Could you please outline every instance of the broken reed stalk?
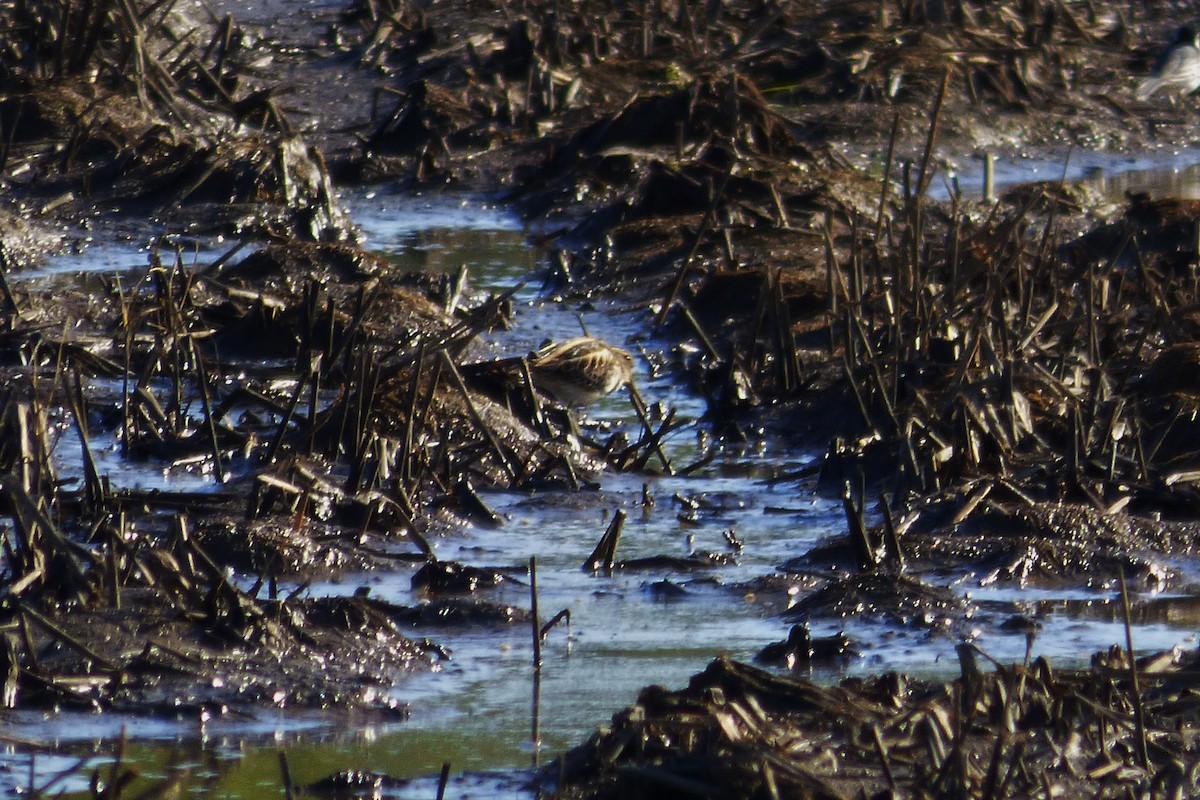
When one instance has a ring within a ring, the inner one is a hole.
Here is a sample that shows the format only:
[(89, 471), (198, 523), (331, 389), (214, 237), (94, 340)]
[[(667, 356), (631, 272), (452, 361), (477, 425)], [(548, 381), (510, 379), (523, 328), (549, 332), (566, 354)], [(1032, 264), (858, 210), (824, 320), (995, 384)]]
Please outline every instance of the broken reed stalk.
[[(48, 556), (53, 557), (56, 572), (55, 579), (75, 587), (75, 592), (81, 596), (88, 582), (81, 560), (86, 559), (94, 562), (98, 557), (83, 546), (65, 537), (54, 524), (43, 505), (41, 495), (37, 501), (22, 484), (20, 476), (10, 475), (0, 476), (0, 495), (7, 498), (16, 526), (24, 536), (24, 547), (32, 552), (33, 548), (45, 551), (39, 555), (39, 564), (44, 564)], [(9, 594), (15, 596), (20, 594), (27, 585), (26, 581), (44, 573), (44, 567), (39, 567), (37, 572), (11, 584), (8, 588)]]
[(894, 794), (897, 790), (897, 786), (890, 762), (886, 747), (883, 741), (877, 725), (871, 725), (872, 742), (881, 766), (882, 771), (887, 785), (890, 791)]
[(870, 341), (870, 336), (864, 328), (860, 314), (848, 305), (845, 310), (845, 320), (848, 336), (851, 331), (857, 333), (863, 360), (869, 368), (868, 374), (873, 380), (875, 389), (894, 431), (897, 436), (902, 436), (903, 428), (892, 400), (893, 392), (889, 391), (887, 381), (880, 366), (880, 359), (875, 353)]
[(1121, 601), (1132, 696), (1136, 734), (1137, 755), (1141, 766), (1148, 771), (1151, 767), (1148, 750), (1144, 711), (1133, 644), (1130, 606), (1127, 586), (1123, 566), (1118, 571), (1121, 596)]
[(492, 450), (499, 464), (505, 471), (510, 479), (516, 479), (517, 473), (508, 455), (490, 427), (483, 418), (475, 404), (470, 392), (465, 383), (460, 372), (447, 351), (443, 349), (440, 353), (442, 366), (449, 374), (455, 387), (462, 397), (469, 413)]
[(536, 429), (545, 436), (550, 437), (554, 435), (545, 415), (542, 405), (542, 401), (538, 393), (534, 388), (534, 383), (527, 359), (522, 357), (518, 361), (522, 379), (522, 388), (526, 402), (532, 410), (531, 417)]
[(880, 505), (883, 513), (884, 529), (884, 540), (885, 556), (889, 564), (899, 572), (905, 572), (906, 566), (899, 535), (889, 501), (886, 495), (880, 494)]
[(451, 765), (449, 761), (445, 761), (441, 768), (436, 796), (436, 800), (444, 800), (445, 794), (448, 784), (450, 773), (450, 769)]
[(348, 374), (354, 366), (350, 361), (361, 339), (361, 330), (363, 323), (378, 297), (379, 293), (370, 286), (362, 286), (355, 296), (355, 305), (348, 324), (343, 332), (337, 350), (332, 350), (335, 322), (331, 299), (330, 298), (329, 327), (331, 357), (328, 363), (333, 364), (341, 363)]
[(894, 163), (895, 146), (898, 136), (899, 119), (900, 115), (896, 111), (893, 118), (884, 164), (875, 230), (874, 240), (877, 252), (883, 229), (887, 200), (890, 193), (891, 181), (891, 174)]
[(543, 625), (539, 628), (539, 635), (544, 640), (551, 630), (559, 624), (565, 621), (568, 627), (568, 637), (570, 627), (571, 615), (569, 609), (562, 609)]
[(122, 725), (120, 736), (118, 740), (117, 747), (110, 769), (109, 776), (109, 791), (118, 790), (112, 793), (119, 796), (119, 789), (124, 783), (122, 776), (125, 755), (128, 743), (128, 733), (126, 725)]
[(37, 752), (30, 753), (29, 770), (26, 779), (26, 785), (29, 789), (27, 796), (36, 800), (40, 800), (51, 795), (51, 792), (57, 792), (54, 796), (60, 796), (64, 793), (57, 791), (60, 786), (70, 779), (77, 779), (84, 771), (87, 765), (94, 760), (94, 756), (90, 755), (82, 757), (69, 766), (62, 769), (52, 776), (40, 787), (35, 786), (36, 777), (39, 773), (36, 762)]
[(303, 373), (289, 402), (286, 412), (281, 419), (279, 427), (266, 452), (263, 457), (263, 464), (269, 464), (274, 463), (286, 434), (287, 429), (295, 415), (296, 410), (303, 396), (306, 383), (312, 378), (310, 361), (310, 368)]
[(985, 775), (981, 792), (981, 800), (994, 800), (998, 796), (996, 791), (1000, 781), (1000, 769), (1004, 748), (1007, 742), (1007, 727), (999, 726), (988, 769)]
[[(748, 371), (753, 374), (760, 373), (769, 360), (779, 364), (779, 359), (769, 359), (769, 349), (763, 344), (762, 333), (770, 326), (769, 315), (771, 299), (769, 294), (773, 289), (772, 274), (768, 271), (762, 271), (762, 282), (757, 293), (756, 309), (752, 316), (754, 321), (750, 329), (750, 339), (751, 345), (748, 352), (741, 354), (746, 363)], [(734, 361), (738, 359), (738, 354), (734, 354)], [(734, 371), (730, 369), (731, 377)]]
[(530, 730), (531, 758), (531, 766), (535, 769), (539, 766), (541, 741), (540, 734), (540, 703), (541, 673), (539, 669), (534, 671), (531, 684), (531, 726)]
[(950, 73), (947, 69), (943, 74), (942, 79), (930, 118), (929, 130), (918, 173), (917, 184), (911, 198), (909, 241), (911, 246), (909, 250), (911, 260), (910, 289), (912, 293), (912, 304), (914, 309), (920, 307), (920, 292), (925, 284), (917, 279), (917, 266), (920, 260), (920, 246), (924, 238), (923, 199), (932, 178), (930, 167), (933, 153), (936, 145), (942, 110), (947, 92)]
[(374, 364), (368, 351), (363, 347), (355, 374), (359, 375), (356, 410), (355, 427), (353, 434), (354, 449), (350, 468), (345, 484), (347, 492), (356, 492), (361, 488), (368, 458), (371, 452), (371, 444), (378, 441), (378, 435), (369, 423), (375, 418), (380, 392), (380, 371)]
[(601, 571), (607, 576), (611, 576), (615, 560), (615, 554), (626, 518), (626, 513), (620, 509), (616, 509), (613, 518), (594, 549), (582, 565), (581, 570), (585, 572), (594, 572)]
[(716, 363), (720, 363), (722, 359), (712, 341), (703, 328), (691, 309), (689, 304), (680, 300), (677, 304), (684, 316), (685, 320), (696, 334), (709, 357)]
[[(2, 148), (0, 148), (0, 171), (4, 171), (7, 168), (9, 159), (17, 132), (20, 130), (20, 126), (25, 105), (25, 101), (19, 101), (17, 105), (13, 120), (5, 138)], [(6, 266), (5, 272), (9, 271)]]
[(850, 481), (846, 481), (843, 485), (842, 499), (844, 511), (847, 517), (848, 533), (853, 551), (860, 571), (869, 571), (875, 569), (878, 565), (877, 558), (864, 522), (862, 505), (854, 503)]
[(638, 467), (643, 467), (651, 453), (656, 454), (668, 475), (674, 475), (674, 470), (671, 462), (661, 445), (661, 438), (670, 428), (669, 422), (674, 413), (673, 409), (671, 414), (661, 430), (656, 434), (651, 425), (645, 403), (635, 385), (631, 381), (627, 386), (630, 400), (644, 428), (644, 440), (648, 438), (648, 443), (646, 447), (645, 458), (638, 459)]
[(529, 560), (531, 610), (531, 625), (533, 641), (533, 667), (536, 674), (540, 674), (542, 664), (541, 649), (541, 628), (539, 618), (536, 561), (536, 556), (531, 556)]
[(120, 668), (116, 663), (95, 652), (83, 642), (71, 635), (56, 624), (24, 603), (19, 601), (18, 609), (21, 616), (35, 623), (56, 640), (65, 644), (86, 658), (94, 661), (104, 669), (113, 672), (119, 672)]
[[(0, 244), (0, 306), (4, 313), (3, 323), (8, 330), (13, 330), (21, 313), (18, 305), (10, 289), (7, 279), (7, 275), (12, 269), (12, 264), (6, 247)], [(2, 172), (6, 155), (0, 153), (0, 172)]]
[(996, 201), (994, 176), (995, 162), (994, 154), (989, 151), (984, 154), (983, 161), (984, 178), (983, 179), (983, 198), (984, 202), (991, 203)]
[(85, 496), (89, 507), (94, 514), (99, 514), (104, 506), (105, 492), (92, 451), (82, 386), (82, 380), (77, 369), (72, 372), (72, 380), (66, 391), (68, 395), (82, 449), (82, 457), (84, 473)]
[(320, 397), (322, 357), (320, 353), (311, 353), (310, 362), (306, 368), (312, 376), (309, 392), (309, 404), (307, 422), (308, 433), (305, 453), (311, 457), (316, 447), (316, 441), (318, 413), (318, 405)]
[(120, 308), (120, 324), (124, 334), (124, 361), (122, 373), (122, 393), (121, 398), (122, 424), (120, 440), (122, 456), (128, 457), (130, 453), (130, 442), (133, 426), (136, 420), (131, 411), (131, 393), (130, 380), (132, 376), (132, 359), (133, 333), (131, 315), (131, 300), (133, 289), (127, 298), (118, 276), (115, 282), (116, 293)]
[(281, 749), (278, 753), (278, 759), (283, 787), (286, 800), (295, 800), (296, 796), (295, 785), (291, 775), (287, 757), (285, 751)]
[[(838, 289), (843, 287), (833, 237), (831, 215), (826, 212), (822, 226), (826, 263), (826, 289), (828, 301), (828, 354), (832, 357), (837, 349), (836, 322), (838, 318), (839, 305), (838, 300), (839, 294)], [(848, 351), (843, 353), (844, 358), (848, 355)], [(868, 418), (867, 425), (871, 424)]]
[(686, 423), (675, 424), (676, 409), (671, 409), (657, 431), (647, 431), (639, 442), (642, 447), (642, 453), (634, 460), (632, 468), (637, 471), (644, 470), (651, 456), (657, 454), (662, 462), (668, 474), (675, 474), (671, 463), (667, 458), (661, 447), (661, 441), (667, 434)]
[(35, 640), (30, 626), (28, 617), (23, 614), (18, 614), (18, 625), (21, 642), (24, 652), (29, 661), (29, 671), (35, 674), (39, 674), (43, 671), (38, 654), (38, 650), (34, 644)]
[(777, 270), (774, 275), (773, 288), (771, 295), (772, 311), (775, 324), (773, 329), (775, 333), (774, 341), (778, 350), (785, 391), (790, 394), (800, 390), (803, 386), (802, 365), (793, 330), (792, 318), (783, 286), (782, 277), (782, 270)]
[(858, 383), (847, 354), (844, 350), (841, 354), (843, 370), (847, 384), (851, 390), (853, 396), (865, 426), (872, 429), (874, 425), (872, 418), (862, 394), (859, 389)]
[(731, 163), (730, 167), (722, 175), (721, 182), (711, 194), (710, 201), (698, 227), (688, 254), (683, 261), (655, 321), (656, 325), (661, 327), (665, 322), (668, 314), (675, 303), (690, 271), (692, 263), (709, 229), (716, 222), (717, 210), (729, 179), (732, 176), (735, 164)]
[(121, 591), (120, 558), (118, 550), (122, 543), (122, 530), (124, 526), (124, 514), (120, 514), (121, 524), (110, 531), (107, 551), (105, 555), (105, 580), (108, 585), (108, 600), (110, 608), (120, 611), (121, 605)]
[(209, 391), (207, 373), (193, 336), (189, 335), (187, 340), (193, 363), (205, 418), (214, 465), (214, 473), (217, 483), (221, 484), (225, 483), (224, 471), (216, 424), (214, 417)]
[(414, 447), (420, 381), (425, 362), (425, 341), (422, 337), (417, 344), (416, 360), (413, 366), (413, 372), (406, 404), (406, 413), (401, 453), (399, 459), (399, 478), (402, 492), (412, 485), (414, 478)]

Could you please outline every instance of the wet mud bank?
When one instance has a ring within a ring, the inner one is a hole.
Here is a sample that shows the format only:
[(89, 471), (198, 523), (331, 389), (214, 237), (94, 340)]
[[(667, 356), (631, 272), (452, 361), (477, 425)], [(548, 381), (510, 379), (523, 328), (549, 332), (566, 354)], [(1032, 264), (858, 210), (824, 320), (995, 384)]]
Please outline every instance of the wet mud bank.
[[(419, 633), (430, 620), (499, 626), (531, 621), (519, 607), (486, 591), (529, 580), (521, 566), (446, 562), (433, 544), (464, 524), (499, 524), (488, 492), (565, 493), (589, 488), (600, 473), (690, 474), (715, 459), (715, 449), (672, 460), (663, 443), (682, 424), (668, 407), (633, 396), (633, 433), (580, 424), (579, 404), (629, 379), (632, 356), (594, 341), (525, 358), (494, 358), (478, 341), (512, 324), (514, 292), (475, 291), (467, 274), (416, 275), (365, 249), (333, 186), (386, 180), (413, 192), (450, 188), (500, 196), (535, 225), (545, 295), (577, 301), (614, 297), (640, 308), (639, 352), (703, 399), (704, 424), (724, 443), (765, 435), (824, 453), (784, 479), (842, 502), (844, 532), (723, 593), (754, 593), (794, 631), (765, 660), (791, 666), (852, 657), (857, 643), (806, 626), (877, 615), (940, 637), (971, 638), (975, 609), (960, 587), (1081, 587), (1191, 593), (1200, 471), (1195, 201), (1112, 196), (1063, 182), (1022, 185), (986, 199), (955, 187), (953, 159), (1074, 149), (1138, 151), (1186, 142), (1190, 101), (1137, 100), (1134, 91), (1175, 22), (1171, 8), (1096, 3), (731, 3), (361, 4), (310, 7), (274, 27), (269, 7), (222, 13), (179, 4), (17, 2), (0, 10), (0, 24), (20, 34), (0, 52), (0, 157), (5, 213), (0, 454), (3, 537), (0, 656), (3, 706), (94, 708), (149, 713), (303, 706), (403, 713), (387, 688), (444, 660), (445, 650)], [(654, 691), (554, 769), (571, 792), (847, 796), (855, 769), (875, 792), (1049, 793), (1032, 773), (1054, 760), (1062, 789), (1185, 791), (1193, 779), (1176, 688), (1191, 660), (1171, 655), (1134, 668), (1129, 651), (1100, 656), (1091, 673), (1059, 673), (1040, 661), (984, 672), (965, 643), (957, 681), (915, 685), (893, 675), (827, 689), (720, 660), (680, 693)], [(21, 280), (21, 267), (107, 228), (156, 241), (144, 270), (71, 287)], [(96, 448), (114, 446), (127, 461), (190, 464), (213, 477), (204, 492), (121, 488), (96, 466)], [(316, 596), (311, 584), (422, 563), (413, 586), (433, 601), (408, 607), (370, 596)], [(726, 552), (642, 563), (616, 556), (623, 511), (587, 559), (594, 570), (702, 571), (740, 558), (742, 542), (731, 528)], [(63, 436), (79, 441), (80, 474), (62, 475), (49, 453)], [(846, 744), (837, 765), (806, 752), (817, 733)], [(649, 591), (676, 598), (690, 589), (680, 580), (648, 581)], [(680, 520), (707, 514), (707, 498), (682, 498)]]
[(556, 792), (563, 797), (635, 797), (688, 796), (848, 798), (853, 797), (1027, 797), (1082, 794), (1112, 798), (1143, 789), (1150, 796), (1186, 796), (1192, 783), (1192, 727), (1187, 688), (1194, 679), (1195, 660), (1163, 657), (1139, 663), (1137, 679), (1121, 651), (1097, 656), (1090, 671), (1056, 671), (1046, 660), (982, 670), (971, 645), (960, 645), (961, 678), (952, 684), (909, 680), (896, 672), (830, 687), (724, 660), (716, 660), (679, 692), (650, 686), (605, 729), (546, 769), (556, 780)]

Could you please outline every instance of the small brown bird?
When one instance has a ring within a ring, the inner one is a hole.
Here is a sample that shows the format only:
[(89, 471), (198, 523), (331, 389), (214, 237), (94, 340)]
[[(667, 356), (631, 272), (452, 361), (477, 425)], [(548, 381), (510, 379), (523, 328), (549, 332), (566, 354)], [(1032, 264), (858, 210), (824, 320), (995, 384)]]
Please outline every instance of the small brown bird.
[(634, 359), (630, 352), (590, 336), (582, 336), (562, 342), (549, 344), (529, 357), (528, 364), (535, 386), (569, 406), (585, 405), (631, 382), (633, 374)]

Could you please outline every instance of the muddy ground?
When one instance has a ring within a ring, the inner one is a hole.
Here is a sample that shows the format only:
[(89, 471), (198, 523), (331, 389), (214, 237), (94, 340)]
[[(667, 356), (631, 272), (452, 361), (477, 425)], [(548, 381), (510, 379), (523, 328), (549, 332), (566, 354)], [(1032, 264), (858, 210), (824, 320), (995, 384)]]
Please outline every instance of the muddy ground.
[[(828, 451), (819, 471), (823, 490), (845, 498), (847, 537), (783, 567), (813, 585), (808, 611), (911, 606), (917, 619), (944, 619), (949, 592), (911, 574), (968, 565), (1002, 583), (1082, 581), (1179, 588), (1167, 557), (1194, 556), (1200, 458), (1196, 205), (1187, 201), (1103, 198), (1064, 183), (1022, 186), (995, 199), (929, 193), (951, 162), (1028, 153), (1065, 159), (1073, 148), (1140, 151), (1189, 143), (1195, 100), (1134, 99), (1134, 87), (1181, 19), (1182, 5), (1090, 2), (906, 3), (470, 2), (243, 6), (23, 0), (0, 8), (0, 152), (7, 275), (97, 230), (170, 230), (139, 282), (100, 281), (68, 296), (5, 283), (0, 426), (4, 536), (0, 642), (4, 706), (74, 706), (142, 711), (264, 703), (377, 708), (399, 665), (427, 668), (440, 650), (400, 632), (414, 612), (366, 597), (338, 600), (277, 592), (277, 583), (433, 558), (427, 542), (456, 520), (488, 517), (478, 487), (575, 490), (600, 469), (643, 468), (664, 427), (650, 418), (640, 441), (573, 447), (572, 418), (516, 376), (498, 385), (472, 364), (472, 340), (506, 320), (507, 302), (437, 278), (404, 275), (360, 249), (333, 186), (385, 179), (411, 189), (490, 192), (539, 223), (550, 283), (565, 297), (610, 292), (640, 303), (673, 368), (706, 398), (713, 430), (731, 438), (757, 426)], [(1104, 658), (1105, 687), (1037, 665), (983, 673), (967, 650), (960, 681), (911, 689), (894, 677), (829, 691), (723, 664), (746, 697), (698, 681), (684, 694), (647, 699), (559, 771), (578, 793), (849, 796), (859, 769), (870, 792), (991, 797), (1070, 791), (1185, 794), (1194, 789), (1196, 756), (1186, 690), (1161, 700), (1118, 651)], [(88, 441), (113, 434), (129, 458), (197, 459), (218, 477), (222, 490), (201, 496), (112, 491), (90, 462)], [(801, 752), (819, 735), (853, 739), (858, 755), (807, 767), (778, 761), (780, 741)], [(70, 428), (83, 440), (83, 476), (57, 476), (47, 453), (50, 432)], [(194, 270), (183, 255), (191, 239), (220, 234), (235, 243), (217, 263)], [(814, 695), (823, 714), (857, 709), (836, 733), (810, 729)], [(721, 774), (662, 769), (700, 753), (719, 756)], [(908, 751), (914, 746), (936, 752), (919, 770)], [(472, 580), (430, 584), (459, 596)], [(518, 613), (468, 604), (489, 620)], [(1155, 668), (1187, 677), (1187, 661)]]

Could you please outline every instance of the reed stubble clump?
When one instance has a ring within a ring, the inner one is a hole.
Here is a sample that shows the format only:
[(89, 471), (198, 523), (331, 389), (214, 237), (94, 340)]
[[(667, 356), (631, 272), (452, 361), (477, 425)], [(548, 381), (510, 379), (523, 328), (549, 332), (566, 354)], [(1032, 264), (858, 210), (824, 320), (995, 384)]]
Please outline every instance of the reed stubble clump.
[[(994, 580), (1114, 579), (1119, 568), (1156, 587), (1174, 579), (1158, 557), (1192, 554), (1198, 438), (1195, 428), (1195, 208), (1137, 198), (1115, 205), (1051, 182), (982, 203), (954, 190), (946, 152), (1045, 146), (1128, 146), (1183, 137), (1185, 112), (1135, 104), (1129, 71), (1147, 67), (1170, 10), (1099, 3), (760, 3), (481, 3), (362, 3), (348, 9), (314, 52), (347, 54), (382, 78), (373, 102), (355, 103), (357, 143), (338, 152), (331, 172), (344, 179), (388, 175), (411, 187), (498, 188), (543, 225), (537, 243), (551, 251), (547, 285), (561, 294), (623, 290), (646, 304), (651, 329), (682, 344), (678, 366), (706, 398), (722, 430), (763, 423), (827, 447), (820, 477), (826, 490), (845, 495), (854, 577), (828, 581), (808, 599), (816, 614), (841, 608), (838, 591), (872, 590), (902, 569), (987, 567)], [(96, 200), (187, 217), (190, 231), (242, 231), (278, 241), (198, 270), (165, 245), (135, 281), (107, 281), (85, 301), (66, 307), (36, 288), (3, 289), (5, 389), (0, 429), (5, 551), (1, 613), (5, 705), (271, 702), (372, 705), (397, 670), (438, 656), (401, 635), (396, 625), (431, 612), (304, 595), (304, 581), (338, 571), (432, 558), (427, 536), (456, 517), (495, 521), (478, 488), (577, 488), (601, 462), (639, 468), (651, 463), (662, 429), (633, 444), (574, 450), (567, 419), (546, 407), (518, 373), (497, 384), (471, 354), (472, 340), (505, 319), (508, 297), (472, 297), (457, 280), (407, 279), (348, 244), (322, 157), (293, 127), (257, 56), (273, 47), (229, 18), (189, 20), (163, 5), (42, 3), (4, 5), (22, 45), (0, 51), (0, 168), (18, 203), (54, 217)], [(565, 773), (575, 786), (592, 774), (626, 789), (694, 792), (707, 780), (729, 796), (773, 796), (772, 786), (835, 797), (854, 774), (778, 753), (781, 740), (803, 754), (813, 732), (883, 752), (871, 790), (905, 779), (949, 797), (966, 785), (984, 797), (1037, 789), (1030, 763), (1066, 763), (1062, 785), (1174, 787), (1189, 743), (1147, 694), (1148, 770), (1131, 737), (1128, 710), (1141, 702), (1113, 664), (1086, 678), (1035, 665), (914, 689), (894, 677), (837, 691), (808, 687), (719, 664), (735, 681), (681, 718), (665, 694)], [(88, 443), (111, 433), (126, 456), (196, 463), (221, 478), (221, 490), (205, 496), (114, 490), (103, 480)], [(48, 459), (52, 435), (69, 429), (80, 438), (83, 478), (64, 485)], [(659, 704), (685, 767), (631, 760), (660, 743)], [(927, 601), (936, 626), (961, 607), (936, 586)], [(716, 743), (697, 778), (689, 737)], [(808, 713), (814, 707), (849, 721), (835, 730)], [(1116, 755), (1074, 758), (1080, 740)], [(757, 698), (723, 711), (735, 690)], [(880, 527), (865, 524), (879, 493)], [(330, 82), (298, 81), (302, 96)]]
[[(556, 416), (541, 417), (540, 428), (469, 386), (458, 370), (472, 339), (502, 316), (503, 300), (461, 298), (458, 318), (437, 301), (437, 287), (390, 274), (384, 262), (346, 245), (297, 243), (268, 247), (207, 274), (158, 259), (133, 286), (112, 285), (108, 302), (93, 309), (93, 322), (105, 320), (105, 334), (53, 336), (31, 320), (7, 332), (7, 345), (26, 365), (8, 364), (2, 406), (4, 589), (0, 610), (8, 661), (5, 707), (67, 706), (177, 713), (193, 709), (263, 705), (394, 708), (385, 690), (410, 669), (428, 668), (445, 655), (437, 646), (412, 641), (402, 631), (448, 617), (506, 624), (520, 617), (509, 610), (447, 600), (437, 616), (373, 600), (312, 597), (306, 588), (311, 580), (434, 559), (427, 537), (468, 516), (489, 513), (473, 487), (575, 486), (600, 463), (567, 443)], [(112, 487), (96, 465), (97, 439), (112, 442), (130, 459), (213, 469), (217, 491), (196, 493)], [(81, 477), (61, 481), (51, 451), (72, 435), (82, 455)], [(88, 379), (109, 387), (84, 391)]]
[[(994, 202), (980, 202), (955, 184), (953, 167), (941, 154), (1030, 146), (1135, 146), (1180, 136), (1184, 117), (1136, 101), (1132, 74), (1149, 68), (1159, 35), (1173, 23), (1166, 9), (1051, 3), (955, 4), (949, 8), (880, 3), (770, 5), (727, 2), (701, 15), (687, 3), (613, 9), (590, 3), (562, 10), (533, 6), (500, 27), (477, 19), (460, 40), (448, 37), (450, 23), (468, 23), (459, 9), (357, 18), (375, 62), (420, 82), (402, 86), (394, 113), (365, 145), (364, 159), (387, 159), (410, 183), (468, 182), (501, 155), (513, 197), (531, 214), (561, 222), (545, 241), (562, 247), (547, 278), (561, 293), (617, 289), (645, 299), (655, 326), (691, 348), (683, 365), (721, 425), (769, 418), (776, 429), (822, 437), (829, 447), (821, 477), (827, 491), (853, 491), (859, 515), (883, 491), (898, 537), (930, 531), (949, 537), (974, 513), (994, 512), (1021, 523), (1019, 509), (1061, 502), (1104, 513), (1178, 518), (1194, 508), (1187, 392), (1155, 390), (1157, 358), (1186, 359), (1181, 326), (1194, 302), (1187, 210), (1136, 198), (1124, 203), (1052, 182), (1016, 189)], [(1072, 535), (1069, 524), (1028, 529), (1049, 548), (1045, 569), (1062, 560), (1083, 571), (1097, 563), (1110, 581), (1121, 558), (1080, 558), (1064, 548), (1102, 549), (1103, 535), (1079, 513), (1084, 532)], [(863, 565), (884, 560), (884, 532), (864, 530)], [(1173, 553), (1192, 553), (1188, 537), (1162, 535), (1156, 543)], [(1125, 562), (1145, 577), (1162, 573), (1138, 553)], [(1113, 548), (1132, 554), (1147, 542), (1117, 537)], [(980, 557), (964, 546), (957, 559)]]
[[(5, 176), (6, 206), (18, 231), (64, 219), (92, 218), (118, 207), (120, 213), (152, 216), (195, 233), (233, 233), (319, 240), (349, 240), (356, 235), (333, 193), (323, 155), (300, 136), (276, 101), (274, 82), (261, 74), (259, 59), (271, 60), (263, 40), (227, 16), (218, 20), (201, 4), (104, 1), (82, 4), (51, 0), (21, 0), (0, 8), (0, 25), (7, 35), (0, 53), (0, 171)], [(17, 233), (6, 235), (5, 246), (15, 250), (22, 242)]]
[[(815, 479), (846, 502), (851, 587), (889, 582), (901, 570), (920, 583), (940, 569), (993, 582), (1114, 585), (1123, 571), (1150, 589), (1175, 583), (1168, 559), (1195, 555), (1196, 414), (1193, 386), (1197, 256), (1191, 204), (1103, 197), (1053, 180), (982, 201), (956, 184), (952, 154), (1007, 153), (1032, 144), (1067, 158), (1071, 147), (1136, 147), (1186, 136), (1179, 110), (1137, 103), (1132, 87), (1176, 22), (1171, 8), (1089, 3), (803, 3), (780, 6), (730, 2), (698, 8), (690, 4), (536, 6), (498, 26), (480, 22), (453, 41), (446, 9), (379, 20), (365, 49), (400, 75), (418, 75), (364, 149), (363, 162), (417, 185), (472, 182), (492, 168), (528, 213), (559, 225), (542, 243), (559, 246), (547, 282), (565, 295), (615, 289), (642, 298), (657, 331), (683, 344), (679, 365), (709, 401), (710, 415), (727, 431), (765, 424), (828, 447)], [(718, 663), (683, 693), (655, 691), (547, 775), (578, 796), (915, 796), (1186, 795), (1191, 788), (1191, 736), (1175, 717), (1190, 667), (1178, 667), (1179, 683), (1143, 695), (1121, 654), (1103, 657), (1091, 672), (1055, 673), (1040, 663), (980, 673), (967, 653), (962, 681), (913, 687), (894, 677), (828, 691)], [(822, 589), (812, 600), (835, 612), (843, 598)], [(735, 673), (733, 692), (709, 685)]]
[[(334, 198), (323, 157), (292, 127), (265, 68), (280, 45), (226, 18), (176, 3), (13, 3), (0, 10), (13, 35), (0, 57), (0, 118), (5, 144), (0, 166), (24, 226), (69, 217), (94, 204), (120, 219), (146, 214), (184, 221), (187, 233), (234, 232), (248, 237), (211, 263), (194, 264), (176, 238), (156, 239), (143, 272), (86, 280), (64, 297), (60, 283), (2, 282), (5, 492), (0, 620), (7, 657), (5, 707), (63, 705), (152, 711), (266, 704), (390, 708), (386, 689), (410, 669), (429, 668), (445, 651), (407, 638), (400, 629), (453, 617), (504, 625), (520, 617), (513, 609), (449, 597), (431, 614), (371, 601), (309, 597), (310, 581), (437, 559), (427, 538), (472, 518), (496, 522), (479, 489), (580, 488), (605, 460), (636, 462), (656, 441), (579, 447), (572, 419), (515, 372), (499, 391), (472, 371), (474, 339), (506, 321), (511, 297), (474, 294), (464, 276), (411, 276), (346, 242), (354, 234)], [(99, 463), (102, 448), (114, 448), (124, 457), (212, 475), (216, 491), (196, 492), (113, 486)], [(59, 478), (51, 452), (57, 447), (80, 452), (80, 474)], [(22, 261), (15, 247), (0, 252), (7, 270)]]
[(612, 723), (544, 769), (544, 778), (564, 798), (692, 796), (842, 798), (865, 797), (972, 798), (1068, 796), (1111, 797), (1181, 797), (1195, 791), (1194, 703), (1188, 688), (1195, 679), (1195, 657), (1163, 656), (1140, 663), (1141, 693), (1135, 701), (1126, 657), (1118, 650), (1096, 657), (1088, 670), (1058, 671), (1043, 659), (984, 670), (972, 645), (960, 646), (961, 677), (952, 682), (917, 681), (892, 673), (826, 687), (798, 677), (782, 676), (722, 658), (692, 678), (687, 688), (673, 692), (656, 686), (643, 689), (636, 704), (613, 716)]

